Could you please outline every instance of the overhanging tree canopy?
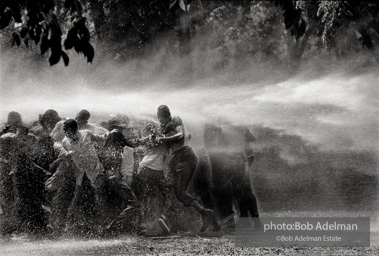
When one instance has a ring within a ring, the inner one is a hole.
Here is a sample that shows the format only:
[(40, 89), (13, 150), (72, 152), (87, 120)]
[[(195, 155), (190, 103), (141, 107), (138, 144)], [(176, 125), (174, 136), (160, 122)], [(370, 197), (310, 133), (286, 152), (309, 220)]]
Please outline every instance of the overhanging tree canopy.
[[(199, 0), (195, 1), (183, 0), (142, 0), (133, 2), (118, 0), (3, 0), (0, 4), (0, 29), (5, 29), (11, 31), (14, 44), (21, 45), (22, 40), (27, 47), (31, 41), (40, 46), (41, 54), (45, 54), (50, 48), (50, 65), (56, 64), (62, 58), (66, 66), (70, 61), (64, 50), (73, 49), (86, 57), (88, 62), (92, 62), (95, 53), (89, 38), (95, 34), (96, 39), (110, 44), (124, 39), (132, 34), (137, 35), (142, 44), (152, 39), (157, 33), (171, 29), (178, 25), (179, 30), (186, 29), (187, 24), (183, 26), (179, 26), (181, 16), (192, 15), (192, 7), (196, 4), (203, 9), (202, 21), (207, 20), (207, 16), (216, 8), (226, 3), (240, 5), (247, 10), (259, 1), (233, 1)], [(308, 24), (317, 27), (317, 31), (326, 47), (331, 48), (335, 47), (335, 35), (339, 28), (346, 27), (353, 23), (356, 28), (356, 34), (358, 39), (364, 47), (372, 49), (374, 45), (371, 37), (378, 34), (378, 12), (379, 7), (376, 1), (360, 1), (356, 0), (340, 1), (314, 1), (272, 0), (271, 4), (281, 7), (285, 27), (296, 40), (300, 40), (306, 33)], [(178, 33), (180, 38), (186, 33)]]

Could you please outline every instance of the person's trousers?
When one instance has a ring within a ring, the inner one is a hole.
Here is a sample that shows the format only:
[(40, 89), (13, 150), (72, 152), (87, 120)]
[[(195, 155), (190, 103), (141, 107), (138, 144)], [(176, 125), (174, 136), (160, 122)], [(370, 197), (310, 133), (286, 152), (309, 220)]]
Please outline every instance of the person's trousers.
[(170, 171), (172, 175), (173, 179), (173, 185), (176, 197), (181, 202), (186, 206), (189, 207), (194, 200), (194, 198), (192, 195), (187, 192), (187, 189), (192, 179), (196, 166), (197, 162), (197, 158), (191, 147), (187, 146), (184, 146), (173, 153), (169, 165)]

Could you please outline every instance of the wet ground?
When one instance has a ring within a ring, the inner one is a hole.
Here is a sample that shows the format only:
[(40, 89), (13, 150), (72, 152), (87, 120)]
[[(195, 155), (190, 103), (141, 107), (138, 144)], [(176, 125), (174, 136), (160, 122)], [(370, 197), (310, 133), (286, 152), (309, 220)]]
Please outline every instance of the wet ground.
[[(290, 248), (277, 247), (243, 248), (235, 246), (234, 235), (230, 233), (206, 233), (201, 235), (185, 233), (166, 237), (144, 237), (132, 235), (121, 236), (111, 239), (91, 239), (69, 238), (62, 238), (55, 240), (42, 239), (36, 240), (20, 236), (0, 240), (0, 256), (15, 256), (74, 255), (379, 255), (379, 224), (378, 217), (371, 216), (371, 230), (370, 247), (334, 248), (298, 248), (294, 247)], [(319, 217), (323, 216), (334, 217), (343, 215), (335, 212), (313, 213), (296, 212), (298, 213), (286, 213), (262, 214), (267, 217), (300, 216)], [(370, 216), (369, 213), (354, 213), (347, 216)]]
[(373, 246), (362, 248), (277, 248), (271, 248), (267, 247), (255, 248), (246, 248), (236, 247), (234, 243), (234, 239), (232, 235), (225, 235), (221, 237), (180, 236), (161, 238), (148, 238), (133, 236), (125, 236), (109, 240), (95, 240), (64, 239), (57, 241), (44, 240), (38, 241), (14, 240), (7, 242), (2, 242), (0, 255), (8, 256), (13, 255), (32, 256), (36, 255), (40, 256), (45, 255), (379, 255), (378, 235), (376, 233), (371, 242)]

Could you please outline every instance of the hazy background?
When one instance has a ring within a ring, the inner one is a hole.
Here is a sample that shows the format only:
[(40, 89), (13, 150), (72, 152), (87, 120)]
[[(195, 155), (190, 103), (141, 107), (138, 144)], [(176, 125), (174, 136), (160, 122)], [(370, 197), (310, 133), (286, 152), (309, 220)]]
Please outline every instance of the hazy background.
[(70, 58), (70, 64), (65, 68), (61, 62), (50, 68), (47, 55), (40, 57), (38, 47), (31, 44), (29, 49), (10, 47), (7, 36), (1, 36), (0, 69), (0, 122), (5, 123), (9, 111), (19, 111), (26, 122), (37, 120), (38, 115), (51, 108), (56, 109), (61, 117), (74, 117), (77, 112), (84, 108), (91, 112), (91, 121), (98, 123), (110, 119), (111, 115), (120, 114), (154, 117), (158, 106), (164, 104), (169, 106), (173, 115), (181, 116), (193, 136), (193, 147), (201, 147), (202, 135), (201, 125), (207, 121), (248, 126), (257, 138), (255, 145), (256, 159), (252, 168), (253, 186), (263, 212), (275, 211), (284, 212), (292, 210), (314, 212), (331, 210), (345, 212), (351, 211), (374, 212), (378, 209), (379, 111), (379, 97), (378, 50), (355, 50), (360, 46), (352, 29), (340, 30), (335, 37), (337, 51), (328, 51), (321, 47), (321, 39), (316, 32), (310, 38), (302, 58), (294, 61), (289, 57), (294, 40), (284, 28), (282, 15), (278, 7), (262, 2), (251, 7), (251, 13), (241, 15), (239, 8), (218, 8), (211, 12), (204, 26), (191, 41), (191, 55), (184, 57), (179, 57), (177, 39), (171, 30), (156, 37), (137, 54), (128, 54), (128, 47), (123, 46), (123, 52), (109, 51), (110, 47), (98, 42), (93, 42), (96, 52), (93, 64), (86, 64), (84, 57), (72, 50), (66, 51)]

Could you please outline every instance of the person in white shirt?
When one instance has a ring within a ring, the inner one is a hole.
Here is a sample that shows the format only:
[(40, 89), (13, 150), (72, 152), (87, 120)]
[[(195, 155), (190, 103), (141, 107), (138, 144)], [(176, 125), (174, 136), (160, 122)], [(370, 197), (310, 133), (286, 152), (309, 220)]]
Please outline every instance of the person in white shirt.
[[(79, 131), (80, 130), (90, 130), (93, 134), (100, 135), (104, 134), (108, 132), (108, 130), (102, 127), (88, 122), (88, 121), (90, 117), (90, 112), (87, 110), (83, 109), (76, 115), (75, 119), (77, 122)], [(62, 120), (57, 123), (54, 128), (50, 135), (54, 140), (56, 142), (62, 142), (62, 141), (65, 136), (63, 129), (63, 127), (65, 120)]]
[[(154, 138), (160, 134), (159, 128), (159, 124), (153, 121), (147, 121), (146, 125), (143, 130), (145, 137), (139, 140), (141, 144), (145, 148), (143, 157), (139, 164), (139, 166), (136, 178), (138, 181), (142, 207), (141, 227), (143, 227), (141, 233), (142, 234), (154, 233), (153, 224), (147, 225), (147, 223), (153, 223), (156, 221), (153, 219), (157, 217), (157, 222), (165, 234), (169, 233), (170, 229), (165, 222), (165, 213), (169, 206), (169, 185), (165, 173), (168, 168), (168, 164), (169, 148), (165, 145), (156, 141)], [(157, 190), (162, 197), (159, 201), (159, 205), (150, 205), (148, 198), (156, 196)], [(151, 213), (154, 208), (155, 214)], [(152, 226), (149, 228), (144, 226)]]
[(80, 203), (81, 194), (94, 193), (95, 199), (95, 204), (96, 212), (99, 213), (100, 220), (104, 219), (105, 209), (105, 195), (103, 190), (105, 182), (105, 175), (103, 166), (99, 159), (97, 152), (94, 145), (95, 142), (104, 143), (109, 133), (101, 135), (97, 135), (88, 130), (79, 131), (79, 129), (77, 121), (73, 119), (69, 119), (64, 122), (63, 129), (65, 137), (62, 141), (63, 148), (67, 152), (64, 157), (70, 159), (73, 164), (75, 172), (75, 181), (76, 183), (74, 195), (67, 213), (69, 225), (73, 222), (75, 226), (76, 222), (77, 209), (82, 206)]

